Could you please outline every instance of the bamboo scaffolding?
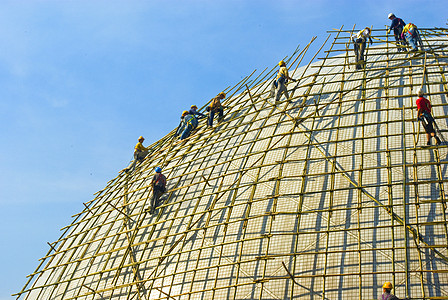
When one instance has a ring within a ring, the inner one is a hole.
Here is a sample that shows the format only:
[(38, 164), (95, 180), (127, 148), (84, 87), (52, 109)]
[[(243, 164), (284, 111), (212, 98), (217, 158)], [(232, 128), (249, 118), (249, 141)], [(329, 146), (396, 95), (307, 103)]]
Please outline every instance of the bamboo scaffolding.
[[(150, 154), (130, 175), (119, 175), (106, 184), (62, 232), (61, 238), (50, 244), (50, 249), (21, 291), (15, 295), (19, 299), (179, 299), (308, 298), (337, 299), (343, 293), (351, 298), (366, 299), (378, 298), (379, 286), (385, 281), (391, 281), (399, 294), (410, 299), (448, 299), (448, 284), (444, 283), (448, 261), (448, 237), (446, 179), (448, 147), (419, 147), (419, 136), (422, 130), (415, 121), (415, 88), (424, 86), (432, 102), (436, 120), (443, 123), (442, 130), (447, 133), (446, 117), (448, 84), (444, 74), (447, 66), (446, 29), (420, 29), (425, 48), (433, 50), (415, 57), (395, 53), (396, 49), (382, 28), (372, 30), (376, 42), (366, 50), (369, 58), (363, 71), (354, 71), (349, 61), (354, 59), (346, 40), (356, 29), (351, 30), (333, 30), (306, 65), (301, 64), (316, 36), (301, 51), (298, 46), (290, 56), (285, 58), (297, 83), (289, 88), (291, 97), (274, 105), (267, 97), (276, 67), (248, 75), (235, 85), (224, 89), (229, 95), (224, 103), (226, 118), (213, 130), (206, 130), (201, 122), (196, 132), (183, 142), (173, 141), (174, 129), (159, 141), (152, 144)], [(150, 182), (154, 166), (162, 166), (168, 180), (168, 190), (155, 215), (149, 215), (146, 210), (152, 194)], [(333, 34), (332, 42), (321, 61), (313, 62)]]

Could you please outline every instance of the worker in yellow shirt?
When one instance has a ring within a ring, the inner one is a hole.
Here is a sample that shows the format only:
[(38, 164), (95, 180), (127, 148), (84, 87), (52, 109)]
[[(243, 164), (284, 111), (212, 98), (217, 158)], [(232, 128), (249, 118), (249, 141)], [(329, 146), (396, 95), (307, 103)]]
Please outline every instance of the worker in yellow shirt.
[(365, 52), (367, 40), (369, 40), (372, 46), (373, 42), (371, 38), (371, 30), (369, 27), (365, 27), (364, 29), (355, 34), (351, 36), (351, 41), (353, 42), (356, 62), (356, 69), (359, 70), (365, 68), (365, 63), (366, 59), (364, 55), (364, 50)]
[(411, 52), (412, 51), (418, 51), (417, 45), (418, 43), (420, 47), (423, 52), (423, 47), (421, 39), (418, 31), (417, 26), (412, 23), (407, 23), (404, 27), (402, 31), (401, 36), (404, 40), (405, 38), (407, 42), (412, 48)]
[(149, 148), (144, 147), (142, 143), (143, 143), (144, 139), (142, 136), (140, 136), (136, 145), (134, 149), (134, 159), (129, 166), (121, 171), (122, 173), (123, 171), (127, 173), (134, 171), (137, 162), (141, 162), (147, 156), (149, 152)]
[(273, 97), (275, 94), (275, 100), (277, 103), (280, 99), (282, 94), (285, 93), (286, 99), (288, 99), (289, 95), (287, 90), (286, 83), (289, 81), (287, 80), (296, 81), (289, 76), (288, 70), (286, 66), (286, 64), (283, 60), (279, 62), (280, 69), (279, 70), (276, 78), (273, 82), (271, 88), (270, 97)]

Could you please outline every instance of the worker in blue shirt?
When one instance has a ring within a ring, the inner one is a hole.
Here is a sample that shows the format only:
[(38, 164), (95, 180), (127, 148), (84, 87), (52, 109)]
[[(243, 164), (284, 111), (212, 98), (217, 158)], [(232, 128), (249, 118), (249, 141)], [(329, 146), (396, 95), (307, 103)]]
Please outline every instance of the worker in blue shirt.
[(387, 32), (389, 34), (393, 29), (394, 33), (394, 36), (397, 43), (398, 51), (405, 51), (405, 47), (401, 46), (406, 46), (406, 42), (405, 40), (401, 38), (401, 36), (403, 29), (406, 24), (401, 18), (397, 18), (393, 13), (389, 13), (388, 17), (392, 22)]
[(203, 118), (207, 117), (203, 114), (197, 111), (197, 107), (196, 105), (192, 105), (190, 110), (187, 112), (191, 115), (195, 116), (197, 118), (196, 116), (198, 116), (202, 118)]
[(182, 140), (189, 137), (192, 131), (197, 127), (198, 123), (197, 119), (192, 115), (187, 112), (189, 111), (183, 111), (181, 119), (181, 124), (178, 129), (176, 133), (176, 136), (180, 134), (181, 134), (180, 140)]

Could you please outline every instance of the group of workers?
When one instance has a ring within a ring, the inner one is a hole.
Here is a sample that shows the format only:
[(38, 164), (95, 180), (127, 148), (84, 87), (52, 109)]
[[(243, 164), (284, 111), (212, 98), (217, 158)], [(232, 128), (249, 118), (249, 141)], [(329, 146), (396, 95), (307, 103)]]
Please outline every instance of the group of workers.
[[(181, 118), (181, 122), (174, 136), (180, 136), (180, 140), (188, 138), (192, 132), (198, 125), (198, 120), (207, 116), (197, 111), (197, 105), (192, 105), (189, 111), (183, 111)], [(155, 167), (155, 174), (151, 182), (152, 190), (153, 188), (153, 196), (151, 200), (151, 204), (150, 213), (153, 214), (158, 204), (159, 198), (166, 190), (166, 177), (161, 173), (162, 169), (159, 167)], [(209, 113), (207, 124), (208, 128), (213, 128), (213, 121), (216, 114), (218, 115), (218, 122), (222, 121), (224, 116), (223, 107), (221, 103), (221, 99), (225, 99), (226, 95), (223, 91), (216, 96), (216, 97), (211, 100), (210, 104), (206, 109)], [(119, 172), (130, 173), (134, 171), (137, 164), (138, 163), (143, 161), (149, 153), (149, 147), (143, 147), (144, 137), (140, 135), (138, 142), (134, 148), (134, 158), (130, 165)]]
[[(387, 16), (393, 22), (387, 32), (389, 34), (393, 29), (399, 52), (405, 51), (406, 42), (412, 47), (412, 51), (416, 51), (418, 40), (421, 42), (417, 28), (413, 23), (406, 23), (392, 13)], [(431, 145), (431, 138), (434, 137), (437, 145), (441, 145), (441, 140), (437, 136), (434, 128), (435, 122), (431, 112), (431, 104), (429, 100), (425, 98), (421, 88), (418, 92), (419, 97), (416, 102), (418, 113), (418, 118), (422, 123), (427, 135), (427, 146)], [(181, 122), (175, 133), (175, 136), (180, 136), (180, 140), (187, 139), (197, 127), (200, 119), (205, 118), (207, 116), (197, 111), (197, 105), (192, 105), (189, 111), (182, 111)], [(274, 97), (277, 104), (284, 93), (288, 100), (289, 98), (288, 90), (286, 84), (290, 81), (297, 81), (290, 76), (286, 64), (283, 60), (279, 62), (279, 70), (275, 79), (272, 83), (270, 93), (270, 97)], [(371, 33), (371, 29), (367, 27), (351, 37), (354, 47), (356, 59), (356, 68), (359, 69), (365, 67), (364, 51), (368, 39), (372, 45)], [(223, 91), (211, 100), (209, 105), (206, 109), (208, 113), (207, 126), (213, 129), (213, 121), (216, 114), (218, 115), (218, 123), (223, 120), (223, 108), (221, 101), (227, 96)], [(152, 180), (153, 194), (153, 198), (151, 202), (151, 213), (153, 213), (160, 195), (165, 192), (166, 186), (166, 178), (161, 172), (161, 167), (155, 169), (156, 174)], [(144, 137), (140, 136), (134, 150), (134, 159), (129, 166), (121, 171), (128, 173), (133, 171), (137, 163), (143, 161), (149, 152), (149, 148), (143, 146)]]
[[(190, 135), (197, 127), (200, 119), (207, 116), (197, 111), (197, 105), (192, 105), (189, 111), (183, 111), (181, 117), (181, 121), (176, 131), (175, 136), (180, 136), (180, 140), (187, 139)], [(221, 103), (221, 100), (225, 99), (226, 95), (223, 91), (216, 96), (216, 97), (211, 100), (210, 104), (206, 109), (209, 113), (207, 121), (207, 125), (209, 128), (213, 128), (213, 121), (216, 114), (218, 115), (218, 123), (223, 120), (224, 114), (223, 107)]]
[[(398, 52), (405, 51), (407, 43), (412, 49), (411, 51), (418, 51), (418, 44), (423, 52), (423, 47), (420, 35), (416, 25), (412, 23), (406, 24), (401, 18), (397, 18), (394, 13), (389, 13), (388, 17), (392, 22), (387, 32), (389, 34), (393, 30), (396, 43), (398, 48)], [(371, 45), (373, 42), (371, 38), (371, 30), (368, 26), (362, 30), (351, 36), (350, 39), (353, 42), (356, 62), (356, 69), (361, 69), (365, 68), (365, 60), (364, 53), (366, 46), (367, 39), (369, 40)]]

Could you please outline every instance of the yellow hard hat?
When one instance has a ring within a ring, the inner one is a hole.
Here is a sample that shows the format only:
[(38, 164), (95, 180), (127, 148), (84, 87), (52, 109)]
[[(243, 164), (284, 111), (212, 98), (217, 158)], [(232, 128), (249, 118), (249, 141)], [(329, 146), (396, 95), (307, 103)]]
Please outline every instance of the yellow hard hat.
[(193, 109), (197, 109), (197, 106), (196, 105), (192, 105), (191, 108), (191, 109), (195, 108)]
[(286, 64), (282, 59), (278, 64), (279, 66), (286, 65)]
[(224, 99), (226, 96), (227, 95), (223, 92), (220, 92), (218, 95), (218, 96), (222, 96)]
[(188, 114), (190, 112), (186, 111), (183, 111), (182, 114), (182, 116), (184, 116)]
[(141, 136), (137, 139), (139, 140), (143, 140), (145, 139)]
[(386, 282), (383, 284), (383, 288), (386, 289), (392, 289), (393, 286), (392, 286), (391, 282)]

